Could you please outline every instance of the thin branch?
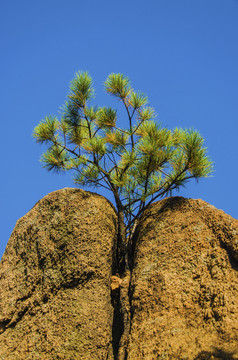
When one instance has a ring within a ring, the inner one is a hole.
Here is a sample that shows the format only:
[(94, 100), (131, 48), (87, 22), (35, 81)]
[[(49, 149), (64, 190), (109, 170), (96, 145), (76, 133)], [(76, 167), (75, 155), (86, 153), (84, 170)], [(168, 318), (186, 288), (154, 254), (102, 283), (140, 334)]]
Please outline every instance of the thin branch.
[[(95, 157), (95, 154), (93, 154), (94, 156), (94, 161), (92, 161), (88, 159), (86, 159), (87, 162), (93, 165), (96, 165), (100, 173), (102, 173), (104, 176), (104, 180), (111, 189), (111, 190), (114, 194), (114, 190), (115, 190), (109, 174), (102, 168), (100, 166), (97, 161)], [(62, 148), (71, 153), (77, 158), (78, 158), (78, 154), (74, 151), (63, 145), (55, 141), (54, 142), (55, 144), (62, 147)], [(107, 178), (107, 182), (106, 180)]]
[[(146, 196), (148, 185), (149, 178), (150, 174), (150, 168), (149, 170), (152, 158), (152, 156), (150, 156), (149, 159), (148, 168), (147, 166), (146, 173), (146, 179), (144, 187), (144, 195), (142, 196)], [(141, 206), (144, 207), (144, 204)]]
[(115, 159), (111, 159), (108, 153), (104, 154), (107, 155), (107, 156), (112, 163), (116, 166), (117, 166)]
[(135, 109), (134, 107), (131, 115), (131, 120), (133, 118), (134, 114), (137, 109), (137, 107), (135, 107)]
[(96, 188), (97, 186), (98, 185), (110, 191), (111, 191), (111, 189), (98, 181), (99, 180), (96, 180), (92, 182), (95, 182), (96, 187), (95, 185)]
[(165, 175), (166, 176), (170, 178), (171, 178), (171, 176), (163, 171), (162, 169), (157, 170), (159, 171)]
[(86, 105), (85, 103), (83, 110), (84, 108), (84, 113), (86, 121), (87, 121), (89, 134), (90, 139), (92, 139), (91, 126), (90, 127), (91, 124), (86, 115)]
[[(153, 200), (152, 199), (141, 209), (138, 212), (131, 223), (132, 224), (128, 224), (129, 229), (134, 222), (141, 214), (141, 213), (145, 211), (152, 202), (159, 197), (161, 197), (167, 193), (168, 192), (174, 190), (177, 186), (178, 185), (174, 184), (179, 177), (180, 176), (185, 172), (187, 171), (187, 167), (185, 167), (176, 177), (170, 185), (170, 186), (165, 189), (157, 194), (158, 195), (154, 196)], [(185, 181), (194, 177), (194, 176), (190, 175), (192, 176), (188, 176), (183, 180)]]
[(94, 133), (92, 137), (94, 138), (98, 131), (102, 130), (101, 129), (99, 126)]
[(124, 98), (122, 98), (124, 104), (129, 118), (130, 132), (131, 141), (132, 145), (132, 149), (134, 149), (134, 142), (132, 130), (132, 118), (130, 114), (129, 110)]
[(144, 121), (144, 119), (140, 121), (140, 122), (136, 127), (133, 132), (133, 135), (135, 133), (140, 126)]
[(83, 106), (78, 104), (75, 100), (74, 98), (73, 100), (73, 97), (69, 95), (70, 96), (68, 96), (71, 100), (79, 109), (83, 109)]
[(130, 135), (130, 133), (124, 130), (122, 130), (122, 129), (115, 126), (112, 127), (115, 128), (115, 129), (120, 131), (128, 135), (129, 137)]

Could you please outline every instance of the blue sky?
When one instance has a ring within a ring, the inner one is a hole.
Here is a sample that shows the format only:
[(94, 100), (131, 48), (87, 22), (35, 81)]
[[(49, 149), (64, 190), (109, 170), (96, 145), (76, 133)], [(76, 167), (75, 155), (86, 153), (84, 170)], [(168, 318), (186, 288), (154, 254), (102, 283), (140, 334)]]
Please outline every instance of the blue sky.
[(203, 136), (210, 155), (215, 164), (213, 177), (201, 180), (198, 184), (193, 181), (180, 191), (179, 195), (191, 198), (201, 198), (238, 219), (237, 188), (238, 73), (238, 0), (154, 0), (142, 1), (138, 0), (104, 1), (57, 0), (25, 1), (2, 0), (0, 4), (1, 64), (0, 100), (1, 138), (1, 220), (0, 258), (17, 220), (29, 211), (40, 198), (53, 191), (65, 187), (74, 187), (71, 175), (57, 176), (42, 169), (38, 160), (43, 150), (32, 138), (33, 129), (47, 114), (55, 114), (66, 99), (69, 84), (77, 70), (87, 70), (93, 78), (96, 91), (95, 105), (105, 106), (113, 101), (103, 91), (103, 83), (109, 73), (122, 73), (130, 78), (134, 89), (144, 92), (158, 115), (158, 121), (169, 128), (180, 127), (198, 129)]

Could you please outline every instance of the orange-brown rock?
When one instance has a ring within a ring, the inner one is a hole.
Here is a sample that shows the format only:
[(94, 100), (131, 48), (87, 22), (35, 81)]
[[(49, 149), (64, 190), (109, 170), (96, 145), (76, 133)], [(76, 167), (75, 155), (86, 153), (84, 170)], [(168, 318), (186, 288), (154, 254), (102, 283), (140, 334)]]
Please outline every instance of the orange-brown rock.
[(38, 202), (30, 212), (17, 222), (0, 264), (0, 360), (46, 359), (110, 360), (119, 358), (125, 360), (238, 360), (238, 221), (200, 200), (185, 199), (180, 197), (170, 198), (154, 203), (142, 216), (136, 231), (136, 239), (132, 254), (133, 265), (132, 274), (121, 278), (113, 274), (116, 238), (117, 218), (114, 208), (105, 198), (95, 194), (75, 189), (64, 189), (50, 194)]
[(111, 278), (111, 291), (113, 292), (119, 290), (120, 286), (122, 282), (122, 279), (117, 276), (113, 275)]
[(18, 221), (10, 239), (0, 265), (0, 359), (8, 360), (27, 359), (86, 359), (90, 360), (99, 359), (112, 359), (112, 334), (113, 308), (111, 304), (110, 285), (111, 281), (113, 256), (113, 246), (116, 234), (116, 214), (110, 203), (101, 196), (80, 190), (68, 188), (51, 193), (38, 202), (30, 212)]
[(161, 359), (166, 360), (193, 360), (238, 359), (238, 222), (223, 212), (200, 200), (190, 200), (178, 197), (163, 200), (152, 205), (145, 213), (140, 222), (137, 232), (137, 240), (134, 252), (134, 265), (130, 289), (131, 311), (131, 326), (127, 359), (132, 360), (144, 359), (149, 360)]

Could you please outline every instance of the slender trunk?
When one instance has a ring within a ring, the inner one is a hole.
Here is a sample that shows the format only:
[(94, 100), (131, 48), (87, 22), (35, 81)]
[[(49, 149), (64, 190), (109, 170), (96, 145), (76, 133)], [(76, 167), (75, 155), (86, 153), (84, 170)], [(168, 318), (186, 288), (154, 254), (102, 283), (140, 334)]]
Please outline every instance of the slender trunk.
[(131, 323), (131, 316), (130, 305), (129, 292), (131, 276), (131, 272), (128, 268), (127, 270), (125, 270), (124, 274), (120, 288), (120, 311), (122, 316), (123, 326), (123, 332), (120, 339), (117, 358), (119, 360), (125, 360), (127, 357), (127, 350), (129, 339)]
[(123, 327), (123, 332), (121, 336), (118, 348), (117, 360), (125, 360), (126, 356), (130, 330), (130, 323), (131, 317), (130, 308), (129, 291), (131, 274), (128, 263), (128, 241), (126, 235), (126, 228), (124, 218), (123, 206), (120, 200), (118, 193), (114, 193), (118, 212), (118, 228), (117, 251), (117, 270), (122, 280), (120, 288), (120, 312), (122, 317)]
[(130, 227), (129, 231), (129, 235), (127, 241), (127, 251), (128, 265), (131, 271), (133, 268), (134, 257), (135, 239), (135, 235), (134, 237), (137, 228), (138, 222), (137, 218), (132, 226)]
[(126, 229), (124, 221), (124, 213), (121, 207), (118, 211), (118, 270), (122, 277), (122, 282), (120, 288), (120, 310), (122, 318), (123, 324), (123, 332), (120, 339), (118, 350), (118, 354), (117, 359), (120, 360), (125, 360), (126, 358), (127, 349), (129, 338), (130, 328), (131, 314), (130, 309), (129, 290), (130, 284), (131, 274), (128, 263), (128, 247), (126, 235)]
[(126, 228), (124, 220), (124, 217), (123, 206), (119, 197), (118, 190), (114, 189), (115, 190), (114, 194), (118, 212), (118, 229), (117, 250), (117, 270), (120, 275), (122, 275), (128, 265), (127, 246)]
[(117, 252), (118, 270), (119, 274), (123, 274), (128, 264), (127, 253), (127, 246), (126, 229), (124, 221), (124, 214), (122, 209), (118, 209), (118, 235)]

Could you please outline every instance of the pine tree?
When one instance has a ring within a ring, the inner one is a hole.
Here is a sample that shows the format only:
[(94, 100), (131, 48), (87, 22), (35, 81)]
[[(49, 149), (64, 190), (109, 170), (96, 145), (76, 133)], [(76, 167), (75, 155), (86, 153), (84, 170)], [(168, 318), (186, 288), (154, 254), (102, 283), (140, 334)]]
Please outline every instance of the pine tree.
[(166, 196), (182, 186), (191, 178), (197, 179), (211, 175), (212, 164), (208, 157), (203, 138), (197, 131), (178, 129), (170, 130), (157, 124), (154, 110), (148, 103), (147, 97), (142, 93), (134, 91), (128, 78), (121, 74), (110, 74), (105, 82), (105, 91), (119, 100), (124, 108), (128, 120), (126, 129), (121, 128), (116, 109), (109, 107), (97, 107), (90, 105), (94, 95), (91, 76), (86, 72), (78, 72), (72, 81), (66, 103), (61, 110), (60, 118), (53, 116), (48, 116), (36, 126), (33, 134), (37, 143), (48, 145), (47, 151), (42, 154), (41, 161), (44, 167), (57, 173), (70, 170), (74, 171), (74, 182), (78, 185), (106, 188), (113, 193), (118, 214), (118, 240), (117, 249), (118, 271), (122, 273), (129, 265), (128, 253), (132, 244), (133, 235), (138, 219), (144, 211), (154, 200)]

